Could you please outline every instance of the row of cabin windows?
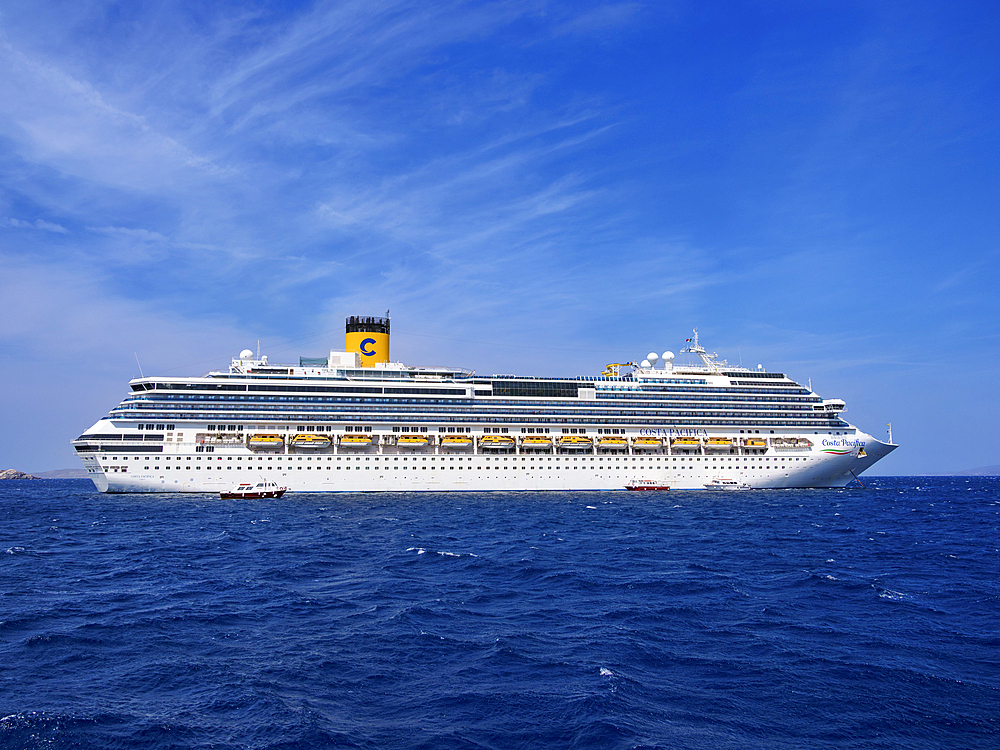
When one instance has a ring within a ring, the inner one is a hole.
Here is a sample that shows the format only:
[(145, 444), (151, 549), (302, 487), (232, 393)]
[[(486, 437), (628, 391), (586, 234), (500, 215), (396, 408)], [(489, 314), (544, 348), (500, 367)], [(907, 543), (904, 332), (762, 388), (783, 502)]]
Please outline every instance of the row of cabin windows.
[[(331, 426), (296, 425), (296, 431), (301, 432), (329, 432), (334, 431), (335, 427)], [(428, 431), (428, 426), (393, 426), (392, 432), (405, 432), (423, 433)], [(438, 427), (438, 431), (442, 433), (448, 432), (452, 433), (457, 432), (471, 432), (471, 427)], [(353, 426), (349, 425), (344, 427), (345, 432), (371, 432), (372, 425), (358, 426)]]
[[(334, 430), (333, 426), (296, 425), (296, 431), (301, 432), (330, 432)], [(244, 425), (218, 425), (208, 424), (207, 431), (244, 431)], [(393, 432), (417, 432), (424, 433), (428, 431), (428, 426), (392, 426)], [(137, 429), (160, 429), (175, 430), (175, 424), (138, 424)], [(471, 427), (437, 427), (440, 433), (471, 432)], [(344, 427), (345, 432), (372, 432), (372, 425), (356, 426), (349, 425)], [(597, 434), (625, 434), (626, 430), (622, 428), (597, 428)], [(562, 428), (562, 434), (586, 434), (586, 428)], [(549, 428), (530, 428), (521, 428), (521, 433), (549, 433)], [(508, 433), (508, 428), (492, 428), (486, 427), (483, 433)], [(748, 433), (759, 434), (761, 430), (740, 430), (740, 434)], [(773, 434), (774, 430), (768, 431)]]
[[(467, 457), (441, 456), (421, 457), (398, 457), (380, 456), (370, 457), (333, 457), (329, 456), (325, 457), (325, 461), (372, 461), (406, 461), (410, 460), (415, 461), (447, 461), (461, 460), (471, 461), (475, 460), (488, 461), (517, 461), (519, 457), (521, 461), (567, 461), (596, 461), (600, 462), (607, 461), (652, 461), (669, 463), (670, 462), (702, 462), (726, 462), (726, 461), (739, 463), (739, 461), (756, 463), (779, 464), (783, 465), (787, 462), (818, 460), (806, 457), (785, 457), (781, 456), (771, 457), (722, 457), (704, 457), (694, 456), (688, 457), (682, 456), (676, 457), (643, 456), (631, 457), (609, 456), (589, 457), (563, 456), (558, 455), (554, 457), (514, 456), (510, 457), (488, 456)], [(304, 457), (276, 457), (256, 457), (256, 461), (276, 461), (280, 464), (284, 459), (291, 463), (293, 460), (302, 461)], [(147, 460), (159, 462), (162, 458), (135, 455), (131, 459), (137, 461), (141, 458)], [(172, 459), (164, 456), (162, 460), (167, 463), (179, 463), (182, 459), (178, 456)], [(241, 462), (244, 457), (229, 457), (225, 460)], [(117, 455), (109, 458), (103, 456), (103, 460), (118, 461)], [(316, 462), (324, 461), (324, 457), (315, 457)], [(246, 457), (247, 461), (252, 463), (255, 457)], [(128, 461), (130, 456), (124, 455), (121, 460)], [(313, 457), (305, 457), (305, 461), (312, 461)], [(191, 461), (191, 456), (186, 456), (185, 461)], [(202, 461), (201, 457), (197, 457), (195, 461)], [(217, 461), (223, 461), (220, 456)]]

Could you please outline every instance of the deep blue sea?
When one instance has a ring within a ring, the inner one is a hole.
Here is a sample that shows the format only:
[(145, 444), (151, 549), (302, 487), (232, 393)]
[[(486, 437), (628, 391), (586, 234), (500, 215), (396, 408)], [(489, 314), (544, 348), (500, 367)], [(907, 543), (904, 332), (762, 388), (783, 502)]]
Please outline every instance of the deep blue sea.
[(85, 480), (0, 482), (0, 748), (347, 748), (477, 750), (487, 748), (1000, 748), (1000, 480), (993, 478), (862, 478), (868, 489), (641, 493), (291, 494), (279, 500), (225, 501), (210, 495), (101, 495)]

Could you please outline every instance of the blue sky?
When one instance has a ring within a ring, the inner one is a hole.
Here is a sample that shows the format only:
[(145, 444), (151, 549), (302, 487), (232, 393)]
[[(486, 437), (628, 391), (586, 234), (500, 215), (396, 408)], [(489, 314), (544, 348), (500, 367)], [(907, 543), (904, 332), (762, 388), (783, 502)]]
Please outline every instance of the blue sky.
[(0, 465), (36, 471), (77, 465), (69, 441), (123, 398), (139, 359), (146, 374), (200, 374), (259, 341), (273, 361), (342, 348), (345, 315), (393, 313), (393, 359), (535, 375), (596, 374), (605, 363), (681, 347), (696, 325), (706, 346), (732, 361), (787, 372), (827, 396), (847, 399), (849, 420), (882, 438), (890, 420), (900, 449), (875, 468), (882, 474), (944, 473), (1000, 462), (995, 442), (1000, 316), (997, 312), (1000, 11), (995, 4), (907, 2), (505, 2), (97, 3), (7, 1), (0, 12), (0, 378), (5, 429), (0, 439)]

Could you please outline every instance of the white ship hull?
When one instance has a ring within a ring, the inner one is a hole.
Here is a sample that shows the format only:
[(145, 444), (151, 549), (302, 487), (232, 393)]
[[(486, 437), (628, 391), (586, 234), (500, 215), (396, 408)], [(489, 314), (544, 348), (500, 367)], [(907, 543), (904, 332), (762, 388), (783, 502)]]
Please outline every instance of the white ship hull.
[(173, 456), (161, 454), (159, 464), (143, 461), (141, 466), (119, 466), (107, 471), (96, 454), (84, 458), (84, 464), (99, 491), (117, 493), (167, 492), (218, 493), (238, 482), (264, 477), (299, 493), (455, 491), (620, 491), (635, 480), (648, 479), (676, 490), (701, 490), (716, 477), (724, 476), (760, 489), (842, 487), (855, 483), (860, 474), (896, 447), (859, 432), (853, 437), (863, 449), (840, 455), (813, 450), (806, 455), (785, 456), (775, 452), (758, 456), (680, 456), (636, 454), (627, 456), (565, 455), (558, 456), (519, 454), (505, 456), (433, 454), (401, 454), (357, 453), (303, 457), (296, 455), (260, 458), (233, 450), (233, 455), (191, 456), (180, 445)]

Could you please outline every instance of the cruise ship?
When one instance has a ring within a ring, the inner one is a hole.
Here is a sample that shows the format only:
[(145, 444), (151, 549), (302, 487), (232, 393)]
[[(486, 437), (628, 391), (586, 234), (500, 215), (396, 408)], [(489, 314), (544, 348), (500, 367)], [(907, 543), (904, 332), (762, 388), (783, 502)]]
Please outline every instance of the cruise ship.
[(127, 398), (72, 442), (98, 491), (117, 493), (219, 493), (248, 481), (273, 481), (293, 492), (345, 492), (614, 490), (647, 486), (674, 489), (843, 487), (860, 481), (857, 476), (897, 447), (868, 435), (843, 419), (844, 400), (823, 398), (784, 374), (732, 366), (700, 345), (697, 330), (682, 350), (694, 364), (676, 364), (674, 353), (650, 354), (640, 362), (610, 364), (598, 375), (568, 378), (478, 374), (469, 370), (443, 367), (412, 367), (389, 360), (389, 317), (348, 317), (345, 350), (281, 365), (245, 349), (225, 369), (197, 377), (140, 377), (130, 381)]

